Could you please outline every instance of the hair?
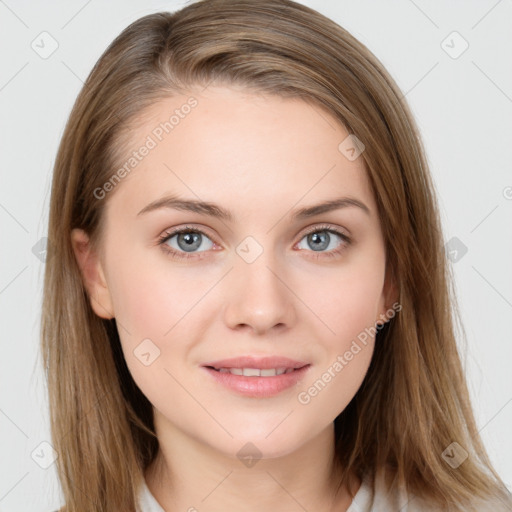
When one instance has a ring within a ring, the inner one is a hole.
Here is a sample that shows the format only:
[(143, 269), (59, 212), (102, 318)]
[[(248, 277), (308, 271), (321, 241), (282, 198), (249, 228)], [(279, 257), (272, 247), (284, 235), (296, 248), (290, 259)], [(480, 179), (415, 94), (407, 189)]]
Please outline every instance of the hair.
[[(55, 162), (51, 194), (48, 236), (50, 244), (45, 273), (41, 333), (42, 354), (48, 385), (52, 439), (59, 456), (56, 463), (67, 512), (134, 511), (144, 472), (158, 452), (152, 407), (133, 380), (124, 359), (115, 321), (101, 318), (93, 312), (71, 244), (71, 229), (83, 228), (94, 247), (99, 247), (106, 200), (99, 200), (93, 192), (109, 180), (126, 156), (130, 133), (147, 107), (162, 99), (211, 84), (240, 87), (255, 93), (302, 99), (328, 112), (364, 144), (363, 160), (376, 199), (386, 248), (386, 268), (396, 285), (401, 311), (378, 332), (374, 355), (362, 385), (348, 406), (335, 419), (336, 459), (343, 471), (340, 486), (353, 474), (361, 478), (383, 467), (390, 468), (395, 482), (405, 486), (406, 490), (447, 510), (468, 510), (476, 497), (510, 504), (508, 491), (490, 463), (477, 430), (457, 346), (455, 328), (459, 322), (452, 273), (446, 259), (436, 197), (419, 132), (403, 94), (378, 59), (346, 30), (312, 9), (288, 0), (199, 0), (174, 13), (161, 12), (145, 16), (130, 24), (108, 47), (93, 68), (77, 98), (66, 125)], [(441, 454), (455, 440), (470, 454), (456, 470), (447, 465)]]

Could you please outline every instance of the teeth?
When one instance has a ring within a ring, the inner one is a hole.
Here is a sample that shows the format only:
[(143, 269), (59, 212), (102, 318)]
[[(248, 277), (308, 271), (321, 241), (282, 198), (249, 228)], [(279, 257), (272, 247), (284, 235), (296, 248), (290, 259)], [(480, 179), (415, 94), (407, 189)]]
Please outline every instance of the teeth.
[(251, 377), (257, 376), (260, 377), (269, 377), (281, 375), (285, 373), (290, 373), (295, 370), (292, 368), (263, 369), (247, 368), (221, 368), (217, 370), (222, 373), (230, 373), (236, 375)]
[(243, 371), (243, 375), (247, 377), (257, 376), (261, 376), (261, 370), (257, 369), (249, 368), (244, 368)]

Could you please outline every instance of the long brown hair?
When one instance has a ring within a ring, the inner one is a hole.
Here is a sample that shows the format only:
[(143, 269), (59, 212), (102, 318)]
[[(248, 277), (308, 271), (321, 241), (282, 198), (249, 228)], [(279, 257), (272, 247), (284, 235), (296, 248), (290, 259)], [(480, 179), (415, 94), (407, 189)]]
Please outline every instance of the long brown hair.
[[(45, 273), (42, 321), (42, 353), (48, 381), (53, 442), (59, 456), (56, 463), (68, 512), (133, 511), (145, 468), (153, 461), (158, 450), (151, 405), (132, 379), (121, 352), (116, 323), (94, 315), (72, 248), (70, 233), (73, 228), (85, 229), (93, 244), (99, 244), (104, 207), (110, 196), (99, 200), (94, 191), (106, 183), (125, 158), (129, 129), (137, 122), (137, 115), (157, 100), (210, 83), (242, 86), (261, 93), (300, 98), (328, 111), (366, 146), (362, 154), (378, 206), (386, 247), (388, 269), (396, 284), (402, 311), (379, 331), (375, 351), (367, 376), (353, 400), (335, 420), (336, 456), (344, 472), (340, 486), (351, 472), (361, 477), (381, 467), (391, 468), (396, 480), (410, 492), (448, 510), (468, 510), (471, 498), (493, 499), (509, 504), (506, 488), (490, 464), (476, 427), (455, 340), (456, 305), (451, 273), (446, 260), (436, 199), (418, 130), (401, 91), (375, 56), (343, 28), (311, 9), (288, 0), (200, 0), (174, 13), (158, 13), (145, 16), (131, 24), (114, 40), (95, 65), (77, 99), (66, 126), (54, 166), (48, 234), (50, 246)], [(454, 440), (470, 454), (456, 470), (446, 463), (441, 454)]]

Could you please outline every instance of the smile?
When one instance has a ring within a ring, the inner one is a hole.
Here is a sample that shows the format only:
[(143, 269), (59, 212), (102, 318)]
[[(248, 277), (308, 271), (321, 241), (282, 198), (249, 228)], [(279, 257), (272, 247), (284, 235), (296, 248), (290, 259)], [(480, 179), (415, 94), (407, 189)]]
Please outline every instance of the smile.
[(288, 368), (282, 367), (257, 369), (259, 368), (233, 368), (223, 367), (217, 368), (210, 366), (203, 366), (203, 370), (212, 378), (214, 384), (220, 386), (220, 389), (224, 389), (235, 394), (253, 398), (269, 398), (278, 395), (288, 389), (296, 387), (304, 378), (311, 366), (309, 364), (299, 368)]
[(249, 377), (272, 377), (281, 375), (286, 373), (290, 373), (294, 371), (294, 368), (272, 368), (268, 369), (246, 368), (212, 368), (221, 373), (230, 373), (234, 375)]

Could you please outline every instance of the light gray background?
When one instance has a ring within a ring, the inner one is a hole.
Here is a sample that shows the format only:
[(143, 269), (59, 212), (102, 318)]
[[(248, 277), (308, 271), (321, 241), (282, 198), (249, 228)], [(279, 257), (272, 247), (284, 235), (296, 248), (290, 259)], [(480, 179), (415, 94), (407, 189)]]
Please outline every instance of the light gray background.
[[(461, 310), (468, 340), (465, 364), (479, 428), (496, 468), (510, 487), (512, 480), (512, 387), (510, 364), (512, 360), (511, 326), (512, 310), (512, 174), (511, 170), (512, 126), (512, 4), (511, 0), (467, 1), (314, 1), (303, 2), (338, 22), (373, 51), (397, 81), (413, 110), (422, 133), (441, 204), (445, 242), (456, 236), (469, 250), (453, 264)], [(161, 1), (59, 1), (35, 2), (8, 0), (0, 2), (1, 73), (0, 78), (1, 135), (2, 147), (0, 202), (1, 251), (0, 286), (1, 343), (0, 434), (0, 511), (40, 512), (57, 508), (62, 503), (54, 465), (42, 470), (31, 457), (32, 452), (44, 453), (43, 441), (50, 441), (46, 393), (39, 352), (39, 330), (43, 265), (31, 249), (46, 233), (52, 167), (67, 116), (87, 74), (111, 40), (131, 22), (144, 14), (180, 8), (185, 2)], [(45, 30), (58, 42), (58, 49), (45, 60), (30, 47)], [(457, 31), (470, 46), (455, 59), (464, 42), (451, 32)]]

